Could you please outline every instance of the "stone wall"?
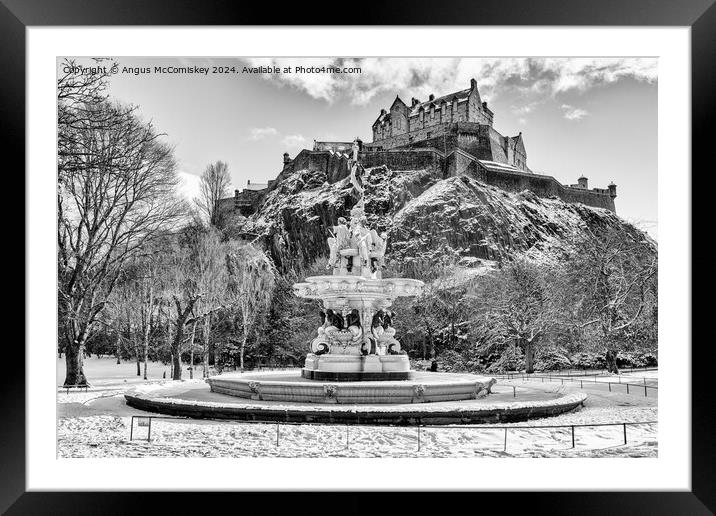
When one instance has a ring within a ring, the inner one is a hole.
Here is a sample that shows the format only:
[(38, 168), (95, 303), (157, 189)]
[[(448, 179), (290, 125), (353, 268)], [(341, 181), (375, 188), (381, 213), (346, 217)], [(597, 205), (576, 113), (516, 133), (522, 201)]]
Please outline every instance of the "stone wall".
[[(581, 203), (589, 206), (606, 209), (615, 212), (614, 198), (610, 195), (608, 190), (600, 189), (590, 190), (565, 186), (551, 176), (519, 172), (489, 170), (476, 162), (466, 165), (462, 172), (473, 176), (480, 181), (507, 191), (516, 192), (528, 190), (541, 197), (557, 197), (568, 203)], [(456, 163), (460, 163), (460, 158), (455, 158)]]
[[(602, 208), (615, 212), (614, 198), (607, 189), (595, 189), (576, 188), (563, 185), (553, 177), (529, 172), (487, 170), (476, 159), (500, 161), (497, 149), (505, 150), (495, 140), (499, 134), (490, 127), (475, 123), (454, 124), (454, 131), (422, 141), (411, 148), (403, 149), (377, 150), (368, 143), (359, 154), (359, 160), (365, 168), (384, 166), (394, 171), (409, 170), (432, 170), (437, 178), (461, 175), (469, 175), (489, 185), (513, 192), (529, 190), (541, 197), (557, 197), (567, 202)], [(345, 156), (331, 152), (303, 150), (292, 160), (287, 163), (275, 181), (264, 191), (247, 194), (245, 199), (242, 191), (241, 198), (251, 205), (241, 207), (242, 213), (255, 212), (266, 192), (273, 190), (281, 180), (299, 170), (318, 171), (325, 172), (328, 183), (334, 183), (348, 176), (350, 172), (348, 160)], [(225, 207), (234, 206), (234, 197), (221, 200)], [(446, 155), (443, 151), (446, 141), (448, 149), (454, 149)], [(477, 155), (462, 150), (463, 147), (475, 150)], [(489, 140), (489, 145), (483, 144)]]
[(443, 154), (435, 149), (407, 149), (403, 150), (375, 151), (367, 150), (359, 153), (359, 161), (366, 168), (370, 168), (384, 165), (392, 170), (413, 170), (432, 169), (441, 173), (444, 169), (445, 160)]
[(338, 142), (318, 141), (314, 141), (313, 151), (328, 151), (341, 152), (350, 154), (352, 152), (352, 148), (353, 142)]

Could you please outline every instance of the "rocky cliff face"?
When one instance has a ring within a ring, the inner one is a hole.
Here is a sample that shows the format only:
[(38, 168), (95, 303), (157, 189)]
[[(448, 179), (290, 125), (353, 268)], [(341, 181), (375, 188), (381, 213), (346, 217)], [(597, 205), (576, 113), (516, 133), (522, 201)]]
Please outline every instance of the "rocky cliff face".
[[(410, 273), (412, 263), (438, 264), (444, 258), (470, 266), (481, 261), (500, 261), (515, 253), (528, 252), (537, 257), (558, 254), (568, 246), (571, 239), (590, 228), (611, 227), (637, 234), (639, 238), (647, 238), (644, 233), (607, 210), (566, 203), (558, 199), (540, 198), (530, 192), (510, 193), (480, 182), (472, 177), (462, 176), (443, 178), (441, 171), (430, 169), (393, 171), (384, 166), (367, 169), (366, 208), (370, 226), (388, 233), (388, 258), (397, 269)], [(259, 211), (243, 223), (239, 231), (262, 238), (280, 271), (310, 266), (317, 258), (328, 255), (327, 228), (336, 224), (338, 216), (347, 216), (357, 200), (347, 177), (329, 184), (327, 174), (321, 171), (297, 170), (283, 179), (267, 196)]]

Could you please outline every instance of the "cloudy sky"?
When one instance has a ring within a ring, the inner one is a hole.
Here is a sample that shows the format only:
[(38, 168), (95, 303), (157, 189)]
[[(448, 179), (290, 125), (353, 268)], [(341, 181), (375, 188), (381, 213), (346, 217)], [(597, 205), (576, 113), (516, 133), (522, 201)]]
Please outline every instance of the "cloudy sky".
[[(574, 182), (582, 174), (589, 178), (590, 187), (605, 187), (611, 180), (618, 185), (617, 213), (657, 236), (657, 60), (652, 58), (429, 58), (378, 58), (356, 59), (307, 58), (253, 59), (205, 58), (116, 58), (118, 72), (110, 79), (109, 94), (124, 102), (138, 105), (143, 116), (151, 120), (175, 147), (187, 194), (192, 196), (198, 177), (209, 162), (221, 160), (228, 162), (234, 188), (243, 188), (248, 180), (261, 183), (278, 175), (284, 151), (293, 156), (303, 148), (312, 148), (313, 140), (371, 140), (371, 126), (381, 108), (389, 108), (397, 93), (407, 104), (413, 96), (425, 101), (431, 92), (438, 96), (469, 87), (470, 77), (476, 78), (481, 96), (495, 114), (494, 126), (503, 136), (523, 133), (530, 169), (553, 176), (566, 185)], [(233, 67), (235, 73), (198, 74), (154, 73), (154, 67)], [(296, 66), (360, 68), (360, 72), (338, 74), (297, 72)], [(268, 66), (280, 68), (279, 73), (257, 74), (243, 72), (243, 67)], [(90, 60), (80, 59), (79, 64), (90, 64)]]

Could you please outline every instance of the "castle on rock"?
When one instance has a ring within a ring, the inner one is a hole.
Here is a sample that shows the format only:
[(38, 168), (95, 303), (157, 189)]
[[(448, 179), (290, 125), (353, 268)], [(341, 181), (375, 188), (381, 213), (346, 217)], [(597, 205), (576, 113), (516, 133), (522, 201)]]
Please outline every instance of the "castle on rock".
[[(468, 88), (438, 97), (431, 94), (425, 102), (413, 97), (408, 105), (398, 95), (388, 110), (382, 109), (371, 127), (372, 142), (366, 143), (360, 141), (359, 161), (367, 168), (383, 165), (395, 171), (431, 168), (442, 177), (469, 175), (487, 184), (512, 192), (528, 190), (541, 197), (557, 197), (566, 202), (583, 204), (615, 212), (616, 185), (612, 183), (606, 188), (588, 188), (588, 178), (580, 176), (576, 184), (564, 185), (552, 176), (534, 173), (528, 166), (526, 150), (522, 132), (515, 136), (503, 136), (493, 126), (494, 114), (480, 96), (474, 77)], [(265, 193), (269, 191), (283, 178), (298, 170), (323, 171), (330, 183), (348, 177), (352, 141), (331, 142), (314, 140), (313, 150), (304, 149), (291, 159), (287, 152), (283, 156), (283, 167), (277, 178), (264, 185), (249, 184), (243, 191), (235, 190), (235, 196), (222, 201), (225, 207), (238, 211), (247, 216), (257, 210)]]

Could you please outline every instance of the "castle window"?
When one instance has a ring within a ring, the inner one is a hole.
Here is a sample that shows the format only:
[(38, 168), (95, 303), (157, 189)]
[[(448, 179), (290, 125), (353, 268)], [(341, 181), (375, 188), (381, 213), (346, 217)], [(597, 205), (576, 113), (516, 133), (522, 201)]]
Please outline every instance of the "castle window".
[(426, 138), (429, 138), (427, 139), (431, 138), (432, 132), (428, 131), (426, 134)]

